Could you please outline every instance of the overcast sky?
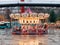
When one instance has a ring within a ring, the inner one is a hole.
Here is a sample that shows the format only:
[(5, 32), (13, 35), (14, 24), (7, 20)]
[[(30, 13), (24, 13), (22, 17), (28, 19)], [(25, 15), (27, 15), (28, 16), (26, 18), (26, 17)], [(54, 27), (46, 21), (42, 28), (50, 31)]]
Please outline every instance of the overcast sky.
[[(52, 3), (59, 4), (60, 4), (60, 0), (25, 0), (25, 3), (49, 3), (54, 4)], [(0, 4), (12, 4), (17, 3), (21, 3), (20, 0), (0, 0)], [(24, 3), (24, 2), (23, 1), (23, 3)]]

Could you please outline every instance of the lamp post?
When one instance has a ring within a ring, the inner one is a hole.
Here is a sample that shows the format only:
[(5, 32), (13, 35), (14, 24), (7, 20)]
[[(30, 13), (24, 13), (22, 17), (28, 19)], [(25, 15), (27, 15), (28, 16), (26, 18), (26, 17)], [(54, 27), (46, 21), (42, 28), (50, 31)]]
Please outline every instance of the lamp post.
[[(26, 12), (24, 10), (24, 6), (21, 6), (21, 13), (22, 13)], [(19, 1), (24, 2), (24, 0), (21, 0)]]

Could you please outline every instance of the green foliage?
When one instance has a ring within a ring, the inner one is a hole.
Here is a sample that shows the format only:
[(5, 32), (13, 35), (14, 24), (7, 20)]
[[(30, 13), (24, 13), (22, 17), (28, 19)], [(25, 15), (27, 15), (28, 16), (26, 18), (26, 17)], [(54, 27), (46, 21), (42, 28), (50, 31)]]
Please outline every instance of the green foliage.
[(53, 9), (50, 11), (49, 21), (52, 22), (56, 22), (56, 15)]
[(55, 20), (60, 21), (60, 17), (56, 17), (58, 18)]

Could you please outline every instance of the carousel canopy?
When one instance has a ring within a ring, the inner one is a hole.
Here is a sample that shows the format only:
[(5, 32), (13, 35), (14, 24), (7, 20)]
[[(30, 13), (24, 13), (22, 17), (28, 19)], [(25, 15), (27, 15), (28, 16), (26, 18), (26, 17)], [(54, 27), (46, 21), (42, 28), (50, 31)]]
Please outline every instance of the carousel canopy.
[(49, 14), (47, 13), (20, 13), (22, 14), (18, 13), (14, 13), (16, 14), (10, 14), (10, 17), (15, 19), (19, 19), (21, 17), (30, 17), (28, 16), (33, 17), (38, 17), (36, 16), (40, 17), (40, 19), (48, 18), (49, 16)]

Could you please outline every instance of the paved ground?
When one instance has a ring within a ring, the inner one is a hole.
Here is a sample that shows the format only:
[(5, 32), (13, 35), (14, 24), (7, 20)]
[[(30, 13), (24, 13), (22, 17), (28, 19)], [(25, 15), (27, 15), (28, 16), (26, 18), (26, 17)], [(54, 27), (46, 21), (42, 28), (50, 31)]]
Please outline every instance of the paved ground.
[(31, 35), (12, 35), (10, 30), (9, 29), (6, 34), (6, 31), (7, 30), (4, 30), (0, 29), (0, 45), (60, 45), (60, 30), (53, 30), (55, 31), (51, 30), (53, 29), (49, 30), (49, 34), (47, 35), (42, 35), (44, 36), (38, 35), (33, 35), (35, 36)]
[(53, 29), (49, 30), (48, 39), (48, 45), (60, 45), (60, 29), (54, 30), (56, 29), (52, 30)]

